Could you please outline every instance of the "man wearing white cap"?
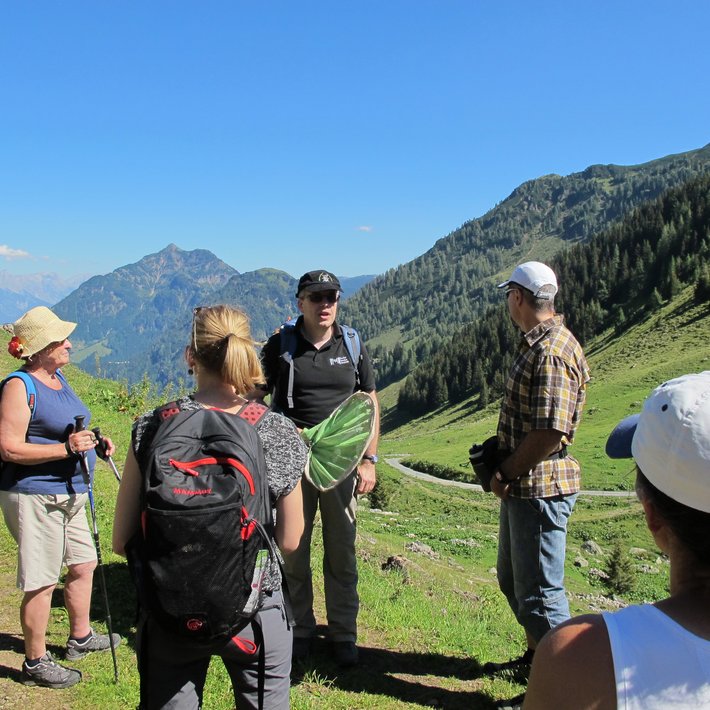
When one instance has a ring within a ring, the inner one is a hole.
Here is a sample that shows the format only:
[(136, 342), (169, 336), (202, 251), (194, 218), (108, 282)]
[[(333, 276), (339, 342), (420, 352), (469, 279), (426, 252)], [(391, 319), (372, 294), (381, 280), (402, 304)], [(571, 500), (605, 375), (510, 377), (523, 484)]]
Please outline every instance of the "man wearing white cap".
[[(499, 586), (526, 634), (527, 649), (522, 656), (500, 663), (489, 662), (482, 667), (485, 674), (504, 672), (526, 677), (537, 644), (547, 631), (569, 618), (569, 608), (564, 587), (564, 569), (567, 523), (581, 485), (579, 463), (567, 453), (580, 419), (589, 372), (582, 348), (554, 308), (554, 298), (558, 290), (556, 275), (548, 266), (539, 262), (527, 262), (516, 267), (509, 279), (498, 286), (505, 291), (510, 317), (524, 334), (509, 375), (498, 421), (497, 436), (500, 462), (491, 481), (491, 489), (501, 500), (497, 570)], [(523, 700), (521, 696), (509, 702), (513, 708)]]
[(670, 562), (670, 597), (651, 605), (630, 606), (618, 612), (577, 617), (558, 627), (543, 639), (535, 658), (524, 708), (540, 708), (573, 709), (586, 707), (651, 710), (710, 708), (710, 371), (675, 378), (656, 388), (645, 402), (642, 413), (623, 420), (609, 436), (606, 449), (611, 458), (632, 458), (636, 464), (636, 489), (649, 529), (658, 548), (668, 555)]

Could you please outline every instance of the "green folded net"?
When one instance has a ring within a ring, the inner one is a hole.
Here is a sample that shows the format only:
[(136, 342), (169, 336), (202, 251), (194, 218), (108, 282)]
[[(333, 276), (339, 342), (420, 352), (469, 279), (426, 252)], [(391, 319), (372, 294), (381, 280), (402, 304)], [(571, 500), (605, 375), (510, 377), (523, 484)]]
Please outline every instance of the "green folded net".
[(372, 396), (364, 392), (356, 392), (335, 409), (327, 418), (315, 426), (303, 429), (300, 434), (309, 447), (309, 455), (305, 470), (305, 476), (315, 487), (322, 491), (331, 489), (347, 477), (360, 462), (374, 434), (376, 415), (375, 404)]

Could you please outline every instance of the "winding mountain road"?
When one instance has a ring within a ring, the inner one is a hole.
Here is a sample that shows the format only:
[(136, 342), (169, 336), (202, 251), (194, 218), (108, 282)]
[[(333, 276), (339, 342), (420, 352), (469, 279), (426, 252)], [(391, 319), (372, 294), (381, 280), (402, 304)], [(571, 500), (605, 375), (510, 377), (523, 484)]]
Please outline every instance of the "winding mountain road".
[[(401, 464), (401, 458), (393, 458), (385, 458), (385, 462), (401, 472), (412, 477), (441, 485), (456, 487), (482, 492), (482, 488), (480, 485), (439, 478), (407, 467)], [(610, 497), (623, 498), (635, 498), (635, 492), (619, 491), (582, 490), (578, 495), (587, 496)]]

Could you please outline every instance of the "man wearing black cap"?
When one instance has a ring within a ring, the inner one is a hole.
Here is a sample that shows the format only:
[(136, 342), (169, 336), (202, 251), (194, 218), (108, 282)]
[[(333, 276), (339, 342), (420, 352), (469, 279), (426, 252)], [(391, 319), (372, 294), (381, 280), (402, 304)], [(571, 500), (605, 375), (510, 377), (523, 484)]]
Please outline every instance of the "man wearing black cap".
[[(294, 421), (298, 428), (314, 426), (326, 418), (342, 402), (356, 390), (375, 393), (374, 372), (369, 358), (355, 331), (340, 326), (335, 320), (342, 288), (336, 276), (326, 270), (314, 270), (303, 275), (299, 281), (296, 297), (300, 315), (293, 329), (293, 348), (287, 348), (283, 330), (273, 335), (262, 349), (262, 361), (273, 406)], [(303, 484), (305, 531), (297, 551), (284, 560), (294, 616), (293, 658), (297, 660), (309, 655), (316, 626), (313, 610), (313, 593), (310, 563), (310, 546), (315, 514), (320, 506), (323, 534), (324, 557), (323, 566), (328, 632), (336, 662), (342, 666), (353, 666), (359, 659), (356, 645), (358, 605), (355, 536), (356, 495), (370, 493), (376, 483), (377, 433), (357, 469), (343, 482), (330, 491), (321, 492), (304, 479)], [(358, 348), (349, 347), (346, 338), (357, 339)]]

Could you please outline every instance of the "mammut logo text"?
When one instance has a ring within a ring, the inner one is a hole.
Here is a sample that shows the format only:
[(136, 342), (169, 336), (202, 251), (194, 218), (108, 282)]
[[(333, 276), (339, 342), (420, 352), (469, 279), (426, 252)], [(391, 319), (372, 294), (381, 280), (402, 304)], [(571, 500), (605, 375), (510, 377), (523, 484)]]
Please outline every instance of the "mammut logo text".
[(212, 494), (212, 488), (197, 490), (193, 490), (181, 488), (173, 488), (173, 493), (176, 495), (190, 496), (199, 495), (203, 495)]
[(329, 361), (331, 366), (338, 365), (344, 365), (348, 364), (349, 361), (347, 357), (343, 356), (335, 358), (330, 358)]

